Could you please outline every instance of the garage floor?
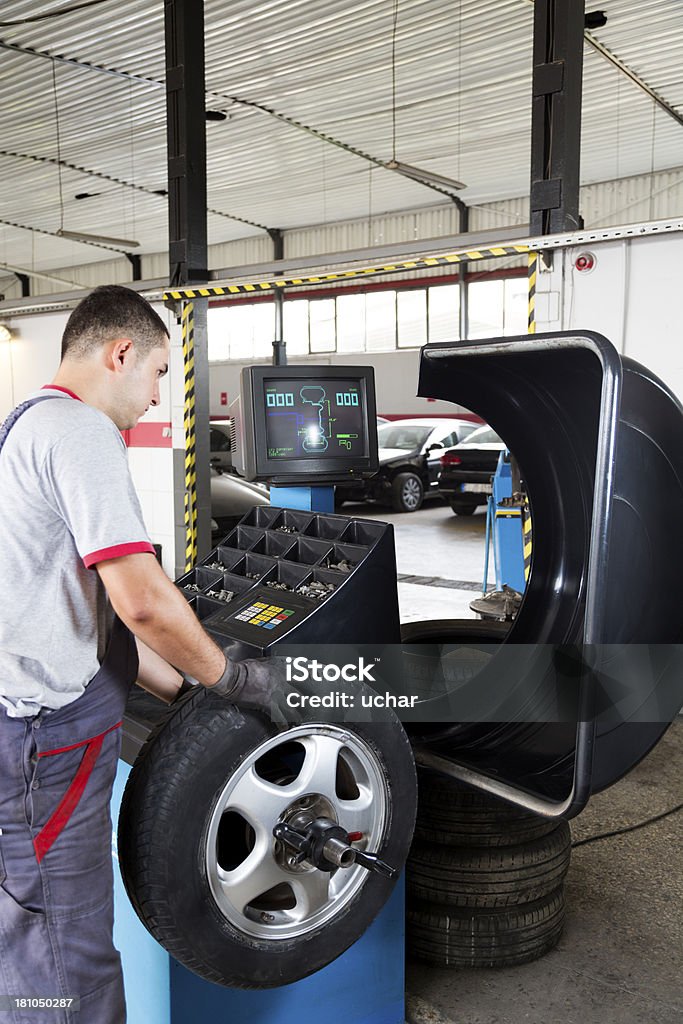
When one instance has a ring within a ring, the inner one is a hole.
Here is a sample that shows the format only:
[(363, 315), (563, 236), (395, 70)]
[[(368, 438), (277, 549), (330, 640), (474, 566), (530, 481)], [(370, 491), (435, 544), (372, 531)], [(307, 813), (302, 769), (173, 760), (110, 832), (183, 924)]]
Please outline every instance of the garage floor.
[[(416, 513), (410, 514), (395, 513), (370, 503), (365, 504), (355, 503), (343, 506), (343, 514), (377, 519), (394, 524), (399, 586), (401, 622), (433, 618), (474, 618), (468, 603), (481, 594), (483, 573), (485, 528), (486, 515), (484, 506), (472, 517), (455, 516), (446, 505), (431, 500)], [(493, 582), (493, 564), (489, 568), (489, 583)]]
[[(565, 931), (558, 947), (540, 961), (509, 970), (445, 970), (414, 963), (407, 966), (407, 1014), (413, 1024), (683, 1024), (683, 810), (642, 828), (575, 848), (566, 888), (568, 913)], [(468, 605), (481, 582), (485, 517), (482, 510), (472, 518), (458, 519), (443, 505), (430, 504), (413, 515), (396, 515), (369, 505), (349, 505), (343, 512), (395, 523), (402, 620), (471, 616)], [(574, 842), (643, 822), (683, 802), (683, 720), (680, 716), (650, 755), (628, 777), (591, 801), (589, 807), (571, 824)]]

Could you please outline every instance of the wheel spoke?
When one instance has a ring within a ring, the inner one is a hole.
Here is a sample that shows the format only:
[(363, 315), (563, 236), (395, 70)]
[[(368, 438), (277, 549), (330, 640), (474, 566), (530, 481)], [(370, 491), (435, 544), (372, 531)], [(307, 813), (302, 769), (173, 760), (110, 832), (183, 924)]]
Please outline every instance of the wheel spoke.
[(327, 903), (330, 895), (330, 873), (315, 870), (295, 877), (289, 877), (290, 884), (296, 899), (296, 907), (288, 912), (289, 916), (298, 921), (303, 921), (310, 917)]
[(321, 794), (333, 803), (336, 802), (336, 782), (338, 758), (343, 745), (339, 739), (322, 734), (315, 734), (301, 738), (300, 742), (306, 752), (299, 775), (288, 787), (281, 787), (289, 800), (313, 792)]
[(362, 832), (365, 836), (371, 831), (376, 813), (376, 799), (371, 789), (362, 787), (359, 796), (356, 800), (337, 800), (337, 809), (339, 824), (348, 832)]
[(228, 871), (218, 867), (217, 878), (226, 898), (240, 913), (244, 913), (245, 907), (252, 901), (278, 884), (289, 881), (290, 876), (280, 868), (273, 858), (270, 844), (264, 842), (258, 844), (245, 860), (235, 869)]
[(249, 821), (256, 830), (264, 830), (269, 833), (291, 799), (290, 790), (286, 787), (280, 786), (260, 778), (253, 765), (239, 780), (230, 792), (228, 801), (223, 809), (236, 811)]

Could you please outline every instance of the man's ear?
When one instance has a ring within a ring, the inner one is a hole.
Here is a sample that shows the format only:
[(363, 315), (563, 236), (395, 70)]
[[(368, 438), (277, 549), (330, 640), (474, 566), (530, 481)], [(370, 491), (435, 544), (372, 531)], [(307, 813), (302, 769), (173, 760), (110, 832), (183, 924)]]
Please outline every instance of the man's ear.
[(120, 338), (111, 340), (106, 347), (106, 359), (110, 369), (118, 372), (131, 366), (135, 358), (135, 348), (132, 340), (128, 338)]

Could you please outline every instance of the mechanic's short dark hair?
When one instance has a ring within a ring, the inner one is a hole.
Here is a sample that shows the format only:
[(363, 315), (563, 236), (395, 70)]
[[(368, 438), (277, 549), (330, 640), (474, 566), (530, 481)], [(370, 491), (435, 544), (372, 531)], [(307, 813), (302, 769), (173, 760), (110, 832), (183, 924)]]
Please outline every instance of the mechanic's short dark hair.
[(146, 356), (152, 349), (161, 346), (169, 333), (163, 321), (149, 303), (135, 291), (119, 285), (104, 285), (96, 288), (75, 307), (68, 320), (62, 339), (61, 357), (82, 358), (109, 341), (119, 337), (130, 337), (142, 356)]

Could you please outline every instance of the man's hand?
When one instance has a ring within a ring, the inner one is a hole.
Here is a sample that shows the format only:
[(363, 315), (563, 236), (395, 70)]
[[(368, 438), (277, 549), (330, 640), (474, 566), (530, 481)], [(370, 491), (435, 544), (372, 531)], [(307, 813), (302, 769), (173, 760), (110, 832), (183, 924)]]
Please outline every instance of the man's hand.
[[(350, 700), (346, 707), (321, 707), (319, 699), (332, 691), (330, 683), (311, 680), (294, 683), (287, 679), (285, 657), (275, 657), (234, 662), (227, 659), (225, 672), (215, 685), (206, 687), (209, 692), (216, 692), (238, 706), (265, 712), (276, 723), (282, 725), (299, 724), (306, 716), (333, 722), (359, 719), (358, 711), (354, 710), (354, 702)], [(334, 690), (347, 689), (349, 684), (337, 684)], [(309, 704), (308, 697), (316, 698), (313, 704)]]
[(226, 659), (225, 671), (219, 680), (212, 686), (206, 686), (209, 691), (219, 694), (238, 706), (267, 712), (274, 720), (281, 723), (291, 722), (299, 717), (287, 704), (287, 695), (298, 692), (286, 678), (284, 658), (264, 658), (236, 662)]

